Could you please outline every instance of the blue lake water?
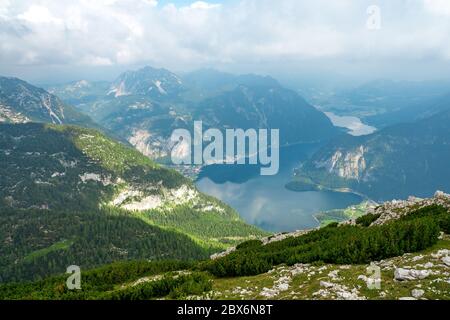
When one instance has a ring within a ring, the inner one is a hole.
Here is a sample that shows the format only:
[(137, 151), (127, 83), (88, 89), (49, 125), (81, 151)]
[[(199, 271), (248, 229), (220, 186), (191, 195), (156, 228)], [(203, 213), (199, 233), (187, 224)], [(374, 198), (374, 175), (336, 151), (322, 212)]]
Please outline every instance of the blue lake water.
[(203, 169), (196, 183), (199, 190), (207, 194), (217, 197), (238, 211), (242, 218), (247, 222), (269, 231), (278, 232), (291, 231), (316, 227), (319, 223), (311, 216), (316, 212), (347, 207), (361, 202), (362, 198), (355, 194), (324, 191), (298, 192), (287, 190), (284, 186), (291, 178), (294, 167), (307, 157), (318, 146), (306, 145), (294, 146), (280, 151), (280, 170), (278, 174), (273, 176), (259, 176), (259, 167), (246, 165), (219, 165), (209, 166)]

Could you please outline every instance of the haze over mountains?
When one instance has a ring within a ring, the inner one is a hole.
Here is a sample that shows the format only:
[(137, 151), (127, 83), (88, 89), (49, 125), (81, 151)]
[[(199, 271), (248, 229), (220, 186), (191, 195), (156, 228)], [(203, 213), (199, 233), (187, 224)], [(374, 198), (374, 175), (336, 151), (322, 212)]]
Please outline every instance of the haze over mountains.
[[(440, 99), (438, 104), (432, 104), (429, 108), (421, 107), (422, 115), (415, 114), (416, 117), (426, 118), (408, 123), (395, 124), (370, 135), (359, 137), (343, 136), (333, 141), (320, 150), (308, 161), (302, 164), (297, 171), (298, 176), (293, 180), (299, 182), (311, 179), (317, 185), (332, 188), (348, 188), (364, 194), (376, 200), (383, 200), (397, 198), (405, 198), (412, 194), (425, 197), (430, 195), (436, 190), (450, 190), (450, 170), (448, 164), (450, 160), (450, 100), (447, 96)], [(417, 108), (413, 108), (410, 112), (415, 112)], [(431, 117), (424, 117), (428, 112)], [(294, 182), (291, 187), (296, 188)]]
[[(41, 90), (15, 79), (3, 78), (3, 93), (12, 88), (17, 91), (14, 97), (3, 94), (3, 106), (17, 106), (14, 110), (17, 117), (27, 115), (25, 95), (17, 88), (35, 93), (32, 101), (42, 101), (40, 111), (44, 115), (33, 119), (57, 123), (63, 107), (79, 117), (84, 117), (67, 104), (72, 103), (78, 110), (89, 115), (101, 125), (132, 145), (146, 156), (163, 161), (169, 156), (171, 145), (168, 140), (173, 130), (179, 128), (192, 129), (194, 120), (203, 120), (205, 127), (230, 128), (280, 128), (280, 145), (317, 142), (325, 145), (298, 172), (309, 177), (316, 183), (332, 187), (347, 187), (376, 199), (403, 197), (413, 194), (428, 196), (438, 189), (448, 190), (446, 164), (448, 157), (448, 134), (446, 122), (449, 99), (447, 82), (400, 82), (379, 80), (333, 95), (319, 109), (361, 116), (362, 120), (379, 125), (380, 131), (368, 136), (352, 137), (338, 130), (323, 113), (314, 108), (295, 92), (285, 88), (273, 78), (266, 76), (229, 74), (210, 69), (204, 69), (179, 76), (165, 69), (146, 67), (138, 70), (125, 72), (112, 82), (89, 82), (83, 80), (64, 85), (52, 86), (47, 89), (67, 101), (64, 105), (58, 98)], [(45, 95), (57, 106), (50, 112), (45, 107)], [(413, 153), (417, 161), (409, 161)], [(68, 119), (67, 124), (79, 121)], [(34, 115), (28, 110), (29, 117)]]
[[(126, 72), (118, 77), (110, 86), (108, 90), (102, 92), (96, 88), (103, 88), (103, 84), (90, 83), (83, 86), (51, 87), (50, 91), (73, 103), (81, 110), (92, 116), (98, 123), (119, 134), (142, 152), (153, 158), (162, 158), (168, 155), (170, 145), (168, 141), (173, 130), (179, 128), (193, 129), (193, 120), (203, 120), (205, 127), (246, 129), (251, 128), (280, 129), (280, 144), (318, 142), (330, 139), (337, 131), (326, 116), (311, 106), (293, 91), (283, 88), (275, 79), (266, 76), (248, 75), (237, 76), (212, 70), (202, 70), (182, 76), (178, 76), (168, 70), (146, 67), (139, 70)], [(78, 102), (76, 92), (80, 92)]]
[[(237, 76), (212, 70), (203, 70), (180, 76), (167, 70), (147, 67), (136, 71), (127, 71), (111, 83), (80, 81), (49, 87), (48, 92), (15, 78), (0, 78), (0, 158), (2, 162), (0, 188), (1, 232), (6, 240), (0, 247), (4, 259), (0, 265), (1, 281), (35, 279), (64, 271), (65, 266), (75, 260), (84, 267), (88, 268), (119, 260), (140, 259), (200, 259), (248, 239), (264, 236), (266, 232), (245, 223), (236, 211), (223, 203), (198, 191), (192, 180), (151, 160), (165, 161), (170, 151), (169, 136), (175, 128), (192, 129), (194, 120), (203, 120), (205, 127), (228, 128), (280, 128), (280, 145), (311, 144), (320, 148), (298, 167), (288, 188), (298, 191), (327, 189), (353, 191), (377, 200), (431, 195), (437, 190), (450, 190), (450, 100), (445, 86), (433, 86), (434, 90), (412, 90), (410, 98), (400, 99), (402, 106), (392, 111), (388, 106), (401, 96), (396, 88), (391, 94), (383, 82), (378, 90), (358, 89), (352, 98), (360, 107), (375, 96), (386, 93), (386, 104), (380, 109), (367, 107), (387, 119), (376, 133), (355, 138), (335, 127), (324, 113), (312, 106), (294, 91), (285, 88), (272, 77), (252, 75)], [(297, 161), (295, 152), (288, 152), (289, 156)]]
[(398, 123), (410, 122), (430, 116), (445, 109), (445, 96), (450, 93), (450, 81), (446, 80), (436, 81), (397, 81), (385, 79), (378, 79), (350, 88), (333, 91), (321, 95), (316, 92), (315, 96), (311, 96), (311, 100), (322, 110), (333, 112), (337, 114), (350, 115), (359, 117), (369, 124), (379, 128)]
[[(217, 299), (231, 301), (226, 313), (268, 316), (282, 310), (274, 304), (235, 306), (232, 300), (260, 299), (351, 300), (450, 300), (450, 0), (369, 1), (277, 0), (90, 0), (53, 1), (49, 0), (0, 0), (0, 300), (128, 300)], [(215, 318), (209, 304), (184, 302), (181, 308), (162, 306), (168, 316), (177, 308), (178, 317)]]

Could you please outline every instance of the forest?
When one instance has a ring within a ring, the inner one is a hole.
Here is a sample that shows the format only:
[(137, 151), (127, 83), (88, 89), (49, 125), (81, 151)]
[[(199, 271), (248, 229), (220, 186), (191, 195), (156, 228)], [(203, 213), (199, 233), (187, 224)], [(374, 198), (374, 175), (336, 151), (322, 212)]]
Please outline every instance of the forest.
[(0, 217), (0, 239), (7, 239), (0, 243), (0, 282), (5, 282), (29, 280), (37, 280), (50, 275), (65, 272), (66, 267), (70, 265), (78, 265), (83, 269), (87, 269), (121, 260), (165, 260), (169, 259), (190, 260), (207, 258), (211, 252), (197, 244), (187, 236), (175, 231), (165, 230), (147, 223), (121, 210), (108, 208), (85, 212), (37, 210), (2, 209)]
[(299, 263), (361, 264), (401, 255), (408, 252), (414, 252), (422, 250), (431, 246), (437, 242), (440, 232), (450, 233), (450, 216), (444, 207), (431, 206), (416, 211), (400, 219), (381, 225), (369, 225), (378, 217), (370, 215), (358, 219), (355, 225), (340, 225), (334, 223), (301, 236), (288, 238), (284, 240), (263, 245), (260, 241), (248, 241), (238, 246), (236, 251), (224, 257), (202, 263), (199, 269), (207, 271), (218, 277), (231, 277), (257, 275), (268, 271), (275, 266), (281, 264), (293, 265)]
[[(66, 286), (67, 273), (28, 282), (11, 282), (0, 285), (0, 299), (109, 299), (128, 300), (166, 298), (172, 299), (185, 298), (191, 295), (199, 295), (212, 289), (211, 280), (224, 277), (229, 278), (256, 275), (266, 272), (279, 265), (293, 265), (297, 263), (324, 264), (362, 264), (423, 250), (432, 246), (437, 242), (441, 232), (450, 234), (450, 216), (444, 207), (433, 205), (413, 211), (397, 220), (380, 225), (372, 224), (379, 216), (369, 215), (356, 219), (356, 225), (331, 223), (327, 226), (297, 237), (292, 237), (264, 245), (259, 239), (244, 241), (236, 247), (236, 251), (215, 260), (210, 260), (200, 254), (183, 261), (173, 259), (169, 257), (160, 261), (138, 260), (117, 262), (92, 269), (82, 267), (82, 290), (68, 290)], [(171, 242), (168, 237), (164, 243), (168, 250), (173, 250), (177, 242)], [(136, 252), (145, 247), (145, 241), (143, 247), (137, 246)], [(89, 244), (85, 243), (84, 249), (88, 249)], [(107, 229), (109, 224), (101, 224)], [(67, 248), (56, 251), (66, 251)]]
[[(66, 284), (67, 275), (54, 276), (43, 280), (32, 282), (13, 283), (0, 285), (0, 300), (7, 299), (74, 299), (78, 300), (87, 299), (132, 300), (156, 298), (169, 295), (174, 298), (183, 297), (189, 294), (196, 294), (210, 290), (209, 276), (204, 273), (180, 273), (175, 271), (191, 268), (193, 263), (171, 260), (151, 262), (143, 260), (139, 261), (132, 261), (118, 262), (88, 271), (82, 271), (82, 283), (81, 290), (68, 290)], [(150, 281), (133, 284), (136, 280), (144, 276), (149, 277), (156, 276)], [(122, 283), (131, 283), (127, 288), (116, 288)], [(160, 273), (165, 273), (165, 277), (157, 277)]]

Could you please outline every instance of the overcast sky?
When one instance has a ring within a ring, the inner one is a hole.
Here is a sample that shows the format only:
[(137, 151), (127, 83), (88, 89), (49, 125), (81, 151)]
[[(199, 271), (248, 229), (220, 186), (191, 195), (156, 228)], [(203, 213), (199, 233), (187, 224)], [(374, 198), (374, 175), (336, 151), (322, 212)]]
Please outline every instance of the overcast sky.
[[(113, 77), (120, 71), (148, 64), (178, 71), (188, 71), (196, 68), (211, 67), (234, 72), (248, 72), (278, 74), (309, 74), (322, 75), (331, 74), (356, 75), (366, 78), (388, 77), (417, 79), (426, 78), (442, 78), (450, 73), (450, 0), (243, 0), (196, 2), (191, 1), (119, 0), (0, 0), (0, 74), (17, 76), (34, 81), (62, 81), (80, 79), (107, 79)], [(376, 11), (368, 7), (375, 4), (380, 10), (379, 19)]]

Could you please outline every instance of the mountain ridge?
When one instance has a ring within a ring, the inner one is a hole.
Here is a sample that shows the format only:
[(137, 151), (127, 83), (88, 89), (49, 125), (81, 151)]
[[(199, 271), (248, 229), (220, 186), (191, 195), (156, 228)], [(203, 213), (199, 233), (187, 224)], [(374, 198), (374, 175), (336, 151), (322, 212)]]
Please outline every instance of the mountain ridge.
[(79, 112), (72, 107), (63, 103), (59, 98), (40, 88), (34, 86), (20, 79), (12, 77), (0, 77), (0, 107), (1, 105), (0, 116), (3, 122), (44, 122), (58, 124), (74, 124), (94, 127), (96, 126), (89, 117)]
[[(250, 74), (244, 75), (234, 75), (212, 70), (202, 70), (179, 76), (165, 69), (146, 68), (125, 72), (116, 79), (112, 86), (117, 90), (107, 96), (107, 92), (93, 100), (87, 106), (83, 101), (79, 106), (83, 111), (88, 113), (98, 122), (119, 135), (152, 159), (166, 160), (171, 152), (170, 136), (173, 130), (179, 128), (193, 130), (193, 121), (202, 119), (206, 126), (215, 127), (223, 130), (228, 127), (241, 128), (266, 128), (280, 129), (281, 140), (279, 144), (327, 140), (338, 131), (325, 115), (311, 106), (295, 92), (283, 88), (274, 78)], [(116, 94), (122, 86), (123, 94)], [(232, 120), (231, 114), (237, 115)], [(158, 80), (160, 88), (155, 85)]]
[(96, 130), (78, 127), (39, 123), (0, 124), (0, 161), (6, 165), (0, 168), (0, 207), (2, 224), (0, 238), (6, 240), (0, 243), (0, 252), (3, 258), (0, 269), (6, 279), (26, 279), (58, 272), (74, 262), (91, 267), (117, 260), (136, 259), (184, 259), (201, 258), (245, 239), (264, 234), (265, 232), (246, 224), (233, 209), (216, 199), (200, 193), (189, 179), (175, 171), (158, 165), (134, 149), (115, 141)]
[[(450, 120), (450, 109), (416, 122), (395, 125), (388, 127), (370, 135), (358, 137), (342, 136), (321, 149), (308, 161), (302, 164), (296, 171), (296, 175), (287, 187), (297, 190), (319, 187), (335, 189), (349, 189), (366, 195), (375, 200), (384, 200), (407, 197), (410, 193), (423, 197), (432, 194), (436, 189), (446, 191), (450, 190), (450, 186), (445, 177), (450, 176), (450, 172), (446, 164), (450, 159), (450, 151), (448, 138), (450, 134), (448, 124)], [(416, 159), (411, 162), (411, 156)]]

